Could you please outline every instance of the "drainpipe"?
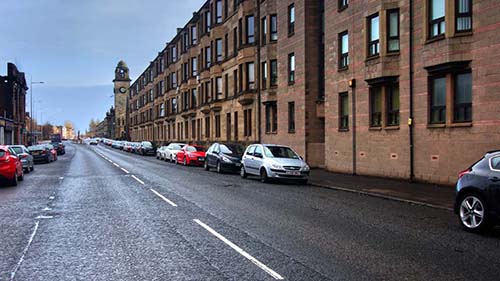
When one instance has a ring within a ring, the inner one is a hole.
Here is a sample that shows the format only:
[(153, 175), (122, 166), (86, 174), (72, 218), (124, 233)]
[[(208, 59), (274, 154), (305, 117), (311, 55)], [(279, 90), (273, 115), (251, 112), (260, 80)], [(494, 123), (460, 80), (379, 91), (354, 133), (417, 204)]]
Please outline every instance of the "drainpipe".
[(352, 103), (352, 124), (353, 122), (352, 129), (352, 175), (356, 175), (357, 163), (356, 158), (357, 160), (356, 153), (357, 155), (356, 138), (356, 79), (352, 79), (348, 81), (349, 85), (349, 86), (352, 90), (352, 99), (351, 97)]
[(414, 80), (413, 47), (413, 0), (410, 0), (409, 3), (409, 69), (410, 73), (409, 78), (409, 117), (408, 122), (409, 128), (410, 162), (410, 172), (409, 181), (412, 182), (414, 181), (414, 126), (413, 122), (414, 116), (414, 106), (413, 101), (414, 97), (413, 86)]
[(258, 77), (257, 81), (259, 81), (258, 86), (257, 84), (258, 94), (258, 100), (257, 104), (258, 106), (257, 111), (258, 127), (257, 125), (258, 131), (258, 143), (261, 143), (261, 137), (262, 133), (261, 126), (261, 118), (262, 120), (261, 113), (261, 79), (261, 53), (260, 44), (261, 36), (260, 32), (261, 28), (260, 23), (260, 2), (262, 1), (256, 1), (257, 3), (257, 21), (256, 19), (257, 27), (257, 32), (258, 37), (256, 41), (257, 43), (257, 65), (256, 69), (258, 70), (257, 73)]

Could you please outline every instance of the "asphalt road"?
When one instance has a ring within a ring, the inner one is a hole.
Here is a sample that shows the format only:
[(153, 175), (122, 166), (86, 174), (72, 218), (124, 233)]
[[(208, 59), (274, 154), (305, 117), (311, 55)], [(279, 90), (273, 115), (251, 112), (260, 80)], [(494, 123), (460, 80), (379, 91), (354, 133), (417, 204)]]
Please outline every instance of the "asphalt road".
[(52, 164), (40, 165), (17, 187), (0, 187), (0, 280), (278, 280), (282, 278), (286, 280), (500, 280), (500, 232), (498, 228), (485, 236), (465, 233), (459, 226), (454, 215), (446, 211), (314, 187), (289, 184), (263, 184), (255, 179), (242, 179), (237, 175), (218, 174), (195, 167), (185, 167), (104, 147), (67, 144), (67, 153)]

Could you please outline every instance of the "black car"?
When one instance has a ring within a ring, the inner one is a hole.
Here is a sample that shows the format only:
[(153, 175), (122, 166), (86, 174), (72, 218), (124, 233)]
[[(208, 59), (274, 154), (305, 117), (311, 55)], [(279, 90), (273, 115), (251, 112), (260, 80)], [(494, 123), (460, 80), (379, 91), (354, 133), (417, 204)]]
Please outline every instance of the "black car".
[(233, 144), (214, 143), (207, 151), (204, 166), (205, 170), (208, 170), (212, 167), (216, 168), (217, 172), (221, 173), (225, 171), (239, 172), (241, 168), (241, 158), (244, 152), (244, 146), (237, 144)]
[(156, 154), (156, 150), (150, 141), (144, 141), (142, 142), (141, 142), (136, 150), (137, 152), (135, 153), (142, 155), (148, 155), (155, 156)]
[(28, 149), (31, 154), (33, 157), (34, 162), (42, 162), (49, 163), (55, 161), (54, 157), (49, 148), (47, 145), (37, 145), (33, 146), (29, 146)]
[(52, 142), (54, 143), (50, 143), (54, 146), (54, 150), (55, 148), (57, 152), (57, 155), (64, 155), (65, 153), (65, 145), (61, 142)]
[(456, 198), (454, 211), (458, 216), (461, 224), (467, 231), (474, 232), (482, 232), (499, 223), (500, 215), (500, 150), (496, 151), (491, 151), (487, 153), (478, 161), (466, 170), (460, 172), (456, 188)]

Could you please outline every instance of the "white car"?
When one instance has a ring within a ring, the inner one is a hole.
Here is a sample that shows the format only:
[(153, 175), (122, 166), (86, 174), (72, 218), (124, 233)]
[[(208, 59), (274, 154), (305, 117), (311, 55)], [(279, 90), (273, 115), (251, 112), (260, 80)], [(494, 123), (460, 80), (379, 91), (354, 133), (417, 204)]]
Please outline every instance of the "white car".
[(181, 143), (170, 143), (166, 148), (164, 154), (165, 155), (164, 158), (166, 161), (175, 162), (176, 158), (176, 154), (187, 144)]
[(158, 148), (156, 152), (156, 158), (162, 160), (166, 160), (165, 152), (167, 147), (168, 146), (162, 146)]

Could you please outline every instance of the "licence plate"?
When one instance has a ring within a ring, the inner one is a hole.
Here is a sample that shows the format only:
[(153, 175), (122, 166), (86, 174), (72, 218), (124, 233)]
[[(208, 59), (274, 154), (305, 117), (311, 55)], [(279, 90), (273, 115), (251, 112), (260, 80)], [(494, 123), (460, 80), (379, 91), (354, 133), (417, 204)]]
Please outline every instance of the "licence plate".
[(286, 174), (289, 175), (299, 176), (300, 175), (300, 171), (287, 171)]
[(236, 167), (240, 167), (241, 165), (241, 163), (236, 163), (236, 165), (235, 163)]
[(36, 156), (37, 155), (39, 155), (39, 152), (33, 152), (32, 154)]
[(201, 157), (199, 157), (198, 160), (201, 161), (205, 161), (205, 158)]

